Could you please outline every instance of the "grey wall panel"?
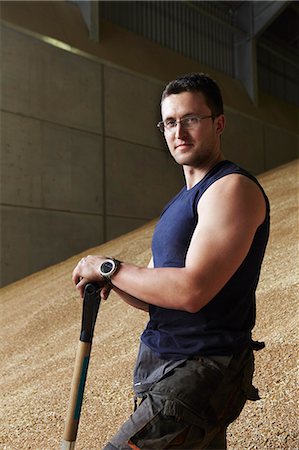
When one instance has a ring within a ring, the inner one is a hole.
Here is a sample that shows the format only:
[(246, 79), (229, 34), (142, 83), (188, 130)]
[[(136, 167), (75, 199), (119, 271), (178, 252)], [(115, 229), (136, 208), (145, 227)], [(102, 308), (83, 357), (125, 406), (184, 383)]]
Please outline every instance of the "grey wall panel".
[(281, 49), (273, 48), (261, 45), (257, 45), (258, 71), (259, 89), (269, 94), (289, 103), (298, 106), (299, 104), (299, 89), (298, 80), (299, 76), (298, 59), (295, 55), (291, 58), (288, 54), (284, 55)]
[(2, 178), (1, 201), (6, 204), (29, 206), (51, 209), (76, 211), (103, 214), (103, 170), (102, 137), (95, 135), (37, 120), (24, 117), (10, 113), (2, 113), (2, 159), (1, 170)]
[(106, 237), (108, 241), (117, 237), (140, 227), (149, 222), (147, 219), (139, 219), (107, 216), (106, 219)]
[(97, 63), (48, 45), (31, 37), (3, 27), (1, 39), (6, 45), (1, 45), (2, 73), (2, 108), (5, 110), (85, 130), (102, 133), (101, 77), (101, 65)]
[(275, 127), (252, 118), (243, 116), (238, 113), (226, 111), (227, 122), (225, 131), (223, 135), (223, 149), (226, 157), (240, 164), (255, 174), (259, 174), (265, 171), (278, 166), (299, 157), (299, 137), (282, 128)]
[(169, 154), (165, 152), (151, 149), (113, 139), (106, 139), (106, 146), (107, 188), (107, 214), (112, 215), (137, 218), (146, 218), (150, 219), (159, 215), (163, 206), (182, 186), (182, 179), (181, 170), (173, 161)]
[(76, 253), (102, 243), (103, 235), (103, 217), (98, 215), (84, 215), (35, 209), (1, 206), (1, 257), (2, 261), (1, 274), (1, 284), (6, 284), (52, 264), (56, 263)]
[(227, 121), (222, 140), (223, 144), (223, 150), (226, 158), (230, 159), (252, 172), (257, 174), (264, 171), (264, 143), (263, 124), (248, 117), (243, 116), (235, 112), (227, 111), (226, 116)]
[(162, 84), (151, 82), (141, 77), (130, 74), (126, 72), (108, 67), (105, 67), (105, 117), (106, 133), (108, 136), (118, 138), (124, 140), (158, 148), (162, 146), (160, 133), (156, 127), (157, 122), (160, 120), (160, 110), (159, 105), (162, 88)]
[(31, 119), (14, 114), (1, 112), (1, 197), (1, 202), (8, 204), (23, 205), (41, 207), (42, 203), (42, 158), (41, 131), (40, 121)]
[(285, 130), (269, 126), (265, 126), (265, 169), (268, 170), (278, 166), (299, 157), (299, 137), (289, 133)]
[(0, 206), (1, 230), (0, 228), (1, 246), (0, 286), (2, 286), (24, 277), (32, 272), (30, 266), (31, 266), (30, 261), (31, 237), (28, 231), (29, 224), (28, 209)]
[(55, 125), (44, 123), (42, 127), (43, 169), (43, 206), (48, 208), (103, 214), (103, 164), (102, 137), (95, 135)]

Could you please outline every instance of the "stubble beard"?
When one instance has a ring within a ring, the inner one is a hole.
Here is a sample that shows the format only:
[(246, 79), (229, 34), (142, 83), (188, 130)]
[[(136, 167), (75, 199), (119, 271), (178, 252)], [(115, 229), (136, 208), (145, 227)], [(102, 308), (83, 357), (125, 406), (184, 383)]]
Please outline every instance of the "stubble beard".
[(203, 149), (199, 148), (192, 148), (187, 152), (185, 154), (181, 154), (176, 156), (174, 151), (173, 156), (175, 160), (179, 165), (184, 166), (195, 169), (204, 167), (210, 164), (213, 160), (217, 158), (214, 150), (208, 147)]

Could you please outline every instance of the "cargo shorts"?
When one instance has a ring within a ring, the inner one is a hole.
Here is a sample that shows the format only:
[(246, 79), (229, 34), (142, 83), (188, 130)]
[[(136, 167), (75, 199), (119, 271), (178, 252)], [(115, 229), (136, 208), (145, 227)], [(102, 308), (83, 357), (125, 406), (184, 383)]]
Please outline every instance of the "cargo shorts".
[(198, 357), (182, 361), (149, 387), (141, 396), (136, 410), (104, 448), (104, 450), (119, 450), (142, 449), (146, 450), (177, 449), (186, 450), (197, 449), (226, 448), (225, 442), (226, 426), (237, 418), (248, 398), (255, 400), (255, 393), (252, 383), (254, 367), (253, 351), (249, 348), (238, 354), (225, 358), (221, 357)]

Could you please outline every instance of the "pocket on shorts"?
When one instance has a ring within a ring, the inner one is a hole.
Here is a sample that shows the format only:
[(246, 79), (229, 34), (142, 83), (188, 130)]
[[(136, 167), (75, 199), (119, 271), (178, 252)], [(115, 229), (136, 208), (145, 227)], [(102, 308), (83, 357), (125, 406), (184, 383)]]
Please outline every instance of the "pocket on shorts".
[(152, 411), (151, 417), (130, 436), (130, 441), (141, 449), (151, 449), (155, 450), (166, 448), (182, 435), (187, 437), (186, 448), (195, 448), (192, 442), (201, 442), (214, 425), (216, 417), (210, 407), (210, 399), (221, 383), (226, 371), (224, 367), (208, 358), (200, 358), (200, 360), (188, 360), (174, 369), (151, 388), (146, 398), (142, 403), (140, 408), (146, 408), (147, 412)]
[[(204, 438), (206, 425), (204, 420), (200, 418), (179, 401), (166, 399), (163, 403), (163, 407), (155, 414), (153, 414), (146, 424), (133, 435), (130, 439), (131, 442), (141, 449), (150, 449), (154, 450), (166, 448), (170, 444), (179, 436), (184, 434), (189, 435), (188, 431), (189, 431), (192, 425), (196, 425), (197, 435), (196, 439), (200, 439)], [(156, 400), (161, 400), (154, 397), (150, 396), (142, 403), (149, 402), (156, 403)], [(151, 407), (151, 411), (156, 409)]]
[(183, 364), (174, 369), (170, 375), (161, 380), (152, 388), (152, 392), (165, 398), (171, 400), (177, 400), (201, 416), (204, 409), (206, 409), (210, 398), (221, 383), (224, 375), (224, 372), (220, 366), (207, 358), (202, 358), (199, 360), (188, 360)]

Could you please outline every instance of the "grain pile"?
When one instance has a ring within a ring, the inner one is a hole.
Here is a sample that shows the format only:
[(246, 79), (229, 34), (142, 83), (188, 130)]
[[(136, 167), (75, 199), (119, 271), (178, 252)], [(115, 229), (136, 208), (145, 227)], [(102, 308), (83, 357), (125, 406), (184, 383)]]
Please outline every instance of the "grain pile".
[[(0, 449), (19, 450), (27, 449), (42, 450), (58, 449), (61, 441), (81, 320), (81, 302), (71, 282), (71, 272), (78, 259), (87, 254), (107, 254), (144, 266), (150, 258), (150, 244), (154, 222), (144, 227), (96, 248), (90, 249), (65, 261), (1, 289), (1, 370)], [(296, 389), (297, 375), (296, 352), (298, 321), (296, 301), (296, 284), (298, 280), (298, 211), (297, 207), (298, 181), (298, 162), (293, 162), (262, 175), (260, 179), (268, 194), (272, 205), (272, 221), (271, 236), (258, 290), (257, 311), (257, 323), (253, 338), (266, 341), (266, 349), (256, 353), (256, 369), (255, 382), (263, 399), (258, 402), (248, 402), (239, 419), (229, 428), (228, 445), (229, 450), (259, 449), (299, 449), (297, 416), (298, 408)], [(77, 442), (77, 450), (100, 450), (109, 437), (130, 413), (132, 406), (131, 372), (138, 344), (138, 337), (146, 321), (146, 314), (124, 304), (113, 295), (101, 305), (97, 323)]]

